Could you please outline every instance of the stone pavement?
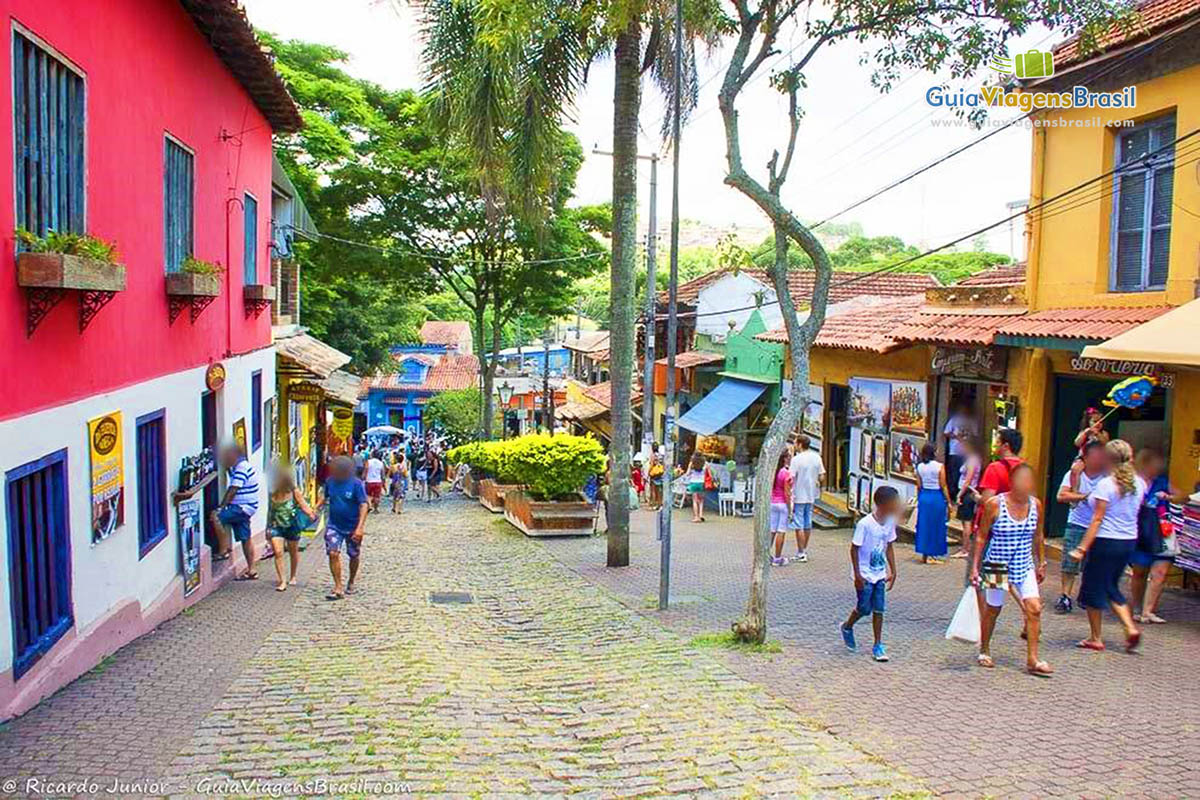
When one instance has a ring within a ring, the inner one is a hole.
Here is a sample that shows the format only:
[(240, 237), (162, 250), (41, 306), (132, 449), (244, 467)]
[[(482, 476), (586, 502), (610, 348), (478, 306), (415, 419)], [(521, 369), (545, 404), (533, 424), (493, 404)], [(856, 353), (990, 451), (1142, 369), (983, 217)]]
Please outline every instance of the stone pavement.
[[(306, 586), (280, 595), (267, 583), (237, 585), (198, 605), (196, 611), (120, 652), (106, 665), (0, 732), (1, 776), (93, 777), (102, 773), (165, 781), (171, 793), (367, 795), (380, 792), (443, 796), (555, 796), (868, 797), (924, 794), (920, 783), (818, 727), (724, 665), (712, 653), (618, 603), (610, 594), (562, 567), (541, 547), (477, 506), (454, 499), (430, 507), (413, 504), (401, 519), (382, 514), (371, 519), (359, 592), (342, 602), (323, 601), (326, 582), (316, 555), (306, 556)], [(471, 603), (433, 604), (433, 592), (467, 592)], [(767, 655), (747, 661), (768, 667)]]
[[(1045, 615), (1042, 654), (1058, 671), (1051, 680), (1026, 676), (1019, 613), (1011, 603), (1000, 618), (993, 650), (998, 666), (991, 672), (974, 667), (974, 648), (942, 638), (962, 591), (963, 562), (924, 566), (916, 562), (911, 546), (898, 547), (898, 582), (890, 598), (884, 637), (893, 661), (876, 665), (869, 656), (870, 628), (865, 620), (858, 626), (859, 653), (846, 652), (836, 628), (854, 602), (848, 563), (849, 531), (816, 532), (810, 550), (813, 561), (770, 571), (769, 637), (781, 643), (782, 653), (768, 657), (721, 652), (720, 660), (808, 719), (920, 779), (937, 794), (960, 797), (1194, 797), (1200, 795), (1194, 763), (1200, 748), (1196, 709), (1200, 707), (1200, 601), (1169, 589), (1159, 611), (1171, 624), (1148, 626), (1140, 655), (1125, 655), (1117, 620), (1106, 617), (1105, 636), (1111, 649), (1104, 653), (1081, 652), (1072, 645), (1086, 633), (1084, 614)], [(743, 610), (747, 590), (751, 534), (748, 520), (709, 516), (706, 524), (693, 525), (677, 512), (674, 522), (672, 584), (676, 604), (667, 613), (656, 612), (659, 552), (650, 512), (635, 512), (629, 568), (605, 569), (605, 538), (542, 540), (544, 550), (645, 615), (686, 636), (727, 630)], [(1042, 590), (1048, 605), (1057, 597), (1058, 574), (1054, 566)]]

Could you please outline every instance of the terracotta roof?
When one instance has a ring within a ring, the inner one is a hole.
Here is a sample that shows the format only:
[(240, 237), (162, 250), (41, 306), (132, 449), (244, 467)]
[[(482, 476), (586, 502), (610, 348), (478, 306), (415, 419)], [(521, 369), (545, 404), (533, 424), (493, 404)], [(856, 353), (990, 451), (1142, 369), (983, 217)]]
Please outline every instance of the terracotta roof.
[(398, 353), (393, 353), (392, 357), (396, 362), (401, 363), (408, 360), (414, 360), (432, 367), (438, 360), (439, 356), (424, 353), (400, 352)]
[[(588, 386), (582, 390), (583, 395), (589, 400), (598, 404), (607, 409), (612, 407), (612, 385), (611, 381), (599, 383)], [(641, 394), (638, 390), (633, 390), (631, 394), (631, 402), (635, 403), (640, 402)]]
[(293, 371), (297, 368), (320, 379), (328, 378), (333, 371), (349, 363), (351, 357), (300, 330), (284, 332), (276, 332), (274, 343), (277, 355), (291, 363)]
[(1200, 12), (1200, 0), (1148, 0), (1138, 5), (1135, 17), (1129, 27), (1117, 23), (1098, 36), (1093, 50), (1085, 51), (1080, 47), (1081, 42), (1077, 35), (1053, 48), (1054, 63), (1056, 70), (1069, 65), (1088, 60), (1116, 47), (1133, 44), (1159, 33)]
[(991, 267), (955, 283), (956, 286), (1002, 286), (1022, 284), (1026, 281), (1026, 264), (1022, 262), (1015, 264), (1005, 264)]
[[(814, 343), (818, 347), (867, 351), (878, 353), (885, 353), (903, 346), (904, 342), (894, 337), (894, 330), (914, 315), (924, 302), (924, 294), (913, 294), (905, 297), (836, 315), (826, 319)], [(759, 335), (755, 338), (766, 341), (784, 342), (788, 340), (785, 328), (779, 328)]]
[(940, 344), (979, 346), (992, 344), (997, 331), (1024, 311), (1019, 309), (1015, 314), (946, 312), (926, 307), (897, 327), (891, 334), (896, 340)]
[(479, 362), (476, 356), (467, 354), (446, 353), (428, 370), (424, 382), (420, 384), (401, 382), (399, 373), (372, 376), (362, 379), (360, 393), (365, 393), (371, 388), (386, 389), (397, 389), (421, 392), (438, 392), (471, 388), (477, 385)]
[(554, 410), (556, 418), (569, 420), (584, 421), (600, 416), (608, 412), (608, 408), (585, 398), (584, 400), (555, 406)]
[(233, 0), (179, 0), (182, 6), (220, 59), (245, 89), (254, 103), (264, 115), (275, 132), (295, 132), (304, 126), (302, 118), (282, 79), (274, 68), (274, 57), (258, 42), (253, 29), (241, 7)]
[(1171, 310), (1172, 306), (1146, 306), (1142, 307), (1084, 307), (1049, 309), (1006, 320), (998, 329), (997, 333), (1001, 335), (1031, 337), (1048, 337), (1087, 340), (1105, 340), (1118, 335)]
[(361, 393), (360, 378), (350, 373), (339, 369), (331, 373), (329, 377), (321, 381), (319, 385), (324, 389), (327, 396), (331, 401), (354, 407), (357, 403)]
[(469, 323), (465, 321), (449, 321), (429, 320), (422, 325), (419, 334), (422, 343), (436, 345), (457, 345), (465, 338), (470, 339), (471, 331)]
[(566, 349), (584, 353), (591, 353), (601, 350), (607, 352), (609, 347), (610, 335), (609, 331), (582, 331), (578, 337), (568, 335), (562, 344)]
[[(722, 354), (698, 350), (694, 350), (676, 354), (676, 368), (689, 368), (703, 365), (723, 362), (726, 357)], [(656, 364), (667, 365), (668, 358), (657, 359)]]
[[(862, 295), (902, 297), (922, 291), (926, 288), (940, 285), (936, 277), (930, 273), (902, 272), (881, 273), (872, 275), (864, 272), (842, 270), (833, 272), (828, 303), (837, 303)], [(701, 291), (732, 272), (732, 270), (715, 270), (678, 286), (677, 303), (695, 305)], [(811, 297), (815, 278), (815, 271), (806, 269), (793, 269), (788, 273), (788, 284), (794, 300), (801, 306), (807, 306), (805, 299)], [(764, 269), (749, 269), (741, 271), (769, 287), (774, 284)], [(667, 294), (659, 292), (659, 303), (667, 303)]]

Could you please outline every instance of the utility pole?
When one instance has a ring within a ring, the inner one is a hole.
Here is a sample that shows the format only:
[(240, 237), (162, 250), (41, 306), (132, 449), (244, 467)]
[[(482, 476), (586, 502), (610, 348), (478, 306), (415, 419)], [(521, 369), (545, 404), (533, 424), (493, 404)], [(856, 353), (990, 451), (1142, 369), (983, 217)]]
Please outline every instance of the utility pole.
[(552, 435), (554, 431), (553, 410), (553, 400), (550, 394), (549, 379), (549, 341), (551, 334), (551, 327), (547, 325), (543, 338), (543, 414), (548, 433)]

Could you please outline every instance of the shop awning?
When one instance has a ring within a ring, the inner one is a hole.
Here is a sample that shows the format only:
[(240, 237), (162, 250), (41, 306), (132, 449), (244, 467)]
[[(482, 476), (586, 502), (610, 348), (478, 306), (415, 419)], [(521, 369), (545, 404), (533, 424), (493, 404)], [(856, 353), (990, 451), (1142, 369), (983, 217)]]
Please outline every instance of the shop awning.
[(711, 435), (722, 429), (741, 414), (767, 389), (769, 385), (732, 378), (726, 378), (677, 421), (679, 426), (702, 435)]
[(274, 343), (279, 360), (277, 367), (277, 373), (290, 377), (320, 380), (325, 380), (336, 370), (344, 366), (350, 361), (351, 357), (307, 334), (297, 327), (273, 329)]
[(1189, 302), (1102, 343), (1085, 347), (1081, 353), (1083, 357), (1128, 361), (1138, 361), (1200, 367), (1200, 298)]
[(328, 401), (352, 408), (357, 405), (361, 382), (359, 377), (340, 369), (332, 371), (329, 377), (318, 383), (325, 392)]

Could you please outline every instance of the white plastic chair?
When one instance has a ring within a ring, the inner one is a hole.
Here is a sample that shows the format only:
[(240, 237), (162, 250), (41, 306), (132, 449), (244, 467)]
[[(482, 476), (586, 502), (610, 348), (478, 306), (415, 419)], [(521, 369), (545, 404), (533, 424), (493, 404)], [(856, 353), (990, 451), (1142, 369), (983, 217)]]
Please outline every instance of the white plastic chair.
[(734, 513), (734, 508), (736, 496), (733, 491), (722, 491), (718, 493), (718, 513), (722, 516), (732, 516)]
[(672, 504), (677, 508), (683, 508), (687, 498), (687, 488), (681, 477), (672, 482)]

